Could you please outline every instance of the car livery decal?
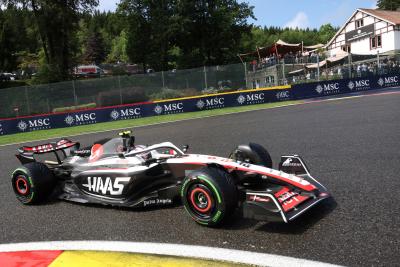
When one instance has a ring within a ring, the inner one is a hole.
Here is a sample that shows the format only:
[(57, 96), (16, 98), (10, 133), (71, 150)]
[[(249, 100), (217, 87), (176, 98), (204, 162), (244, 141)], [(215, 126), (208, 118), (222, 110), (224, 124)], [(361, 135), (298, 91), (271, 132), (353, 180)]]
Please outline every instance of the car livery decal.
[(286, 212), (303, 202), (310, 198), (307, 196), (303, 196), (296, 192), (290, 191), (286, 186), (279, 191), (273, 195), (277, 198), (283, 209)]
[(307, 181), (297, 176), (280, 171), (257, 165), (246, 163), (242, 163), (236, 162), (231, 159), (219, 157), (203, 155), (191, 154), (187, 156), (180, 158), (174, 158), (166, 160), (169, 163), (182, 164), (205, 165), (215, 163), (221, 165), (227, 169), (233, 169), (248, 172), (254, 172), (281, 180), (285, 182), (307, 191), (311, 191), (317, 188)]

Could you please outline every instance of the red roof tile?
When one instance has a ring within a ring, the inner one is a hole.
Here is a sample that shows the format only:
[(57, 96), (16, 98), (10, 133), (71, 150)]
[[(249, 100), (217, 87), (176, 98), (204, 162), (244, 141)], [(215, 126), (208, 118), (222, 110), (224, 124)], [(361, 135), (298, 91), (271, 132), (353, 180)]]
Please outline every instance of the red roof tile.
[(396, 25), (400, 25), (400, 11), (392, 11), (376, 9), (368, 9), (360, 8), (360, 10), (374, 16), (379, 18), (390, 22)]

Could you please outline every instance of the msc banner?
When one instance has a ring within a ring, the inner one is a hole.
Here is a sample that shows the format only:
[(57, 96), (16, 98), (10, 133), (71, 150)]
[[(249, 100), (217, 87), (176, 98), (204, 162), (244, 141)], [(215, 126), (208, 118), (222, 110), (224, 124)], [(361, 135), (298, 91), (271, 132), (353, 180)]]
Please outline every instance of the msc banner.
[(362, 91), (392, 87), (396, 87), (400, 86), (400, 75), (398, 74), (396, 75), (374, 76), (370, 76), (361, 78), (351, 79), (334, 80), (317, 82), (310, 83), (304, 84), (293, 85), (291, 91), (293, 99), (302, 99), (320, 97), (339, 94), (354, 93)]
[(313, 98), (340, 94), (353, 93), (368, 90), (400, 86), (400, 74), (351, 79), (336, 80), (316, 82), (276, 88), (239, 91), (230, 93), (226, 93), (152, 102), (86, 110), (67, 113), (50, 114), (34, 116), (0, 120), (0, 136), (2, 135), (48, 129), (69, 127), (121, 120), (134, 119), (145, 117), (164, 115), (224, 108), (291, 100)]
[(0, 120), (0, 135), (10, 134), (57, 128), (69, 127), (121, 120), (134, 119), (145, 117), (173, 114), (198, 111), (257, 104), (289, 100), (293, 98), (290, 90), (290, 86), (286, 86), (275, 89), (260, 89), (194, 97), (145, 103), (94, 109), (80, 111), (67, 113), (49, 114), (11, 119)]

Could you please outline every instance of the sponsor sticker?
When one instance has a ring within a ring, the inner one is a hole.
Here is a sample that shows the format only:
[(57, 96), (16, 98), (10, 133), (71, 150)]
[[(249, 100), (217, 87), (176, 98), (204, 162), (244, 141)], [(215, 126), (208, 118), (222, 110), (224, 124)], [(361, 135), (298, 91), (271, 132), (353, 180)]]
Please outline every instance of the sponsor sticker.
[(338, 82), (334, 82), (336, 83), (320, 84), (318, 84), (315, 89), (316, 92), (321, 95), (328, 95), (340, 93), (340, 87)]
[(381, 87), (392, 87), (399, 86), (400, 84), (400, 80), (399, 75), (392, 75), (394, 76), (383, 77), (379, 78), (377, 82), (377, 84)]
[(362, 80), (350, 81), (347, 86), (352, 91), (358, 91), (369, 90), (370, 88), (370, 80), (368, 79), (364, 79)]
[(140, 106), (135, 108), (116, 109), (115, 109), (111, 111), (110, 116), (111, 119), (114, 120), (120, 120), (133, 119), (142, 117), (141, 110)]
[(178, 102), (176, 103), (157, 104), (153, 110), (156, 115), (160, 115), (173, 114), (180, 113), (184, 112), (184, 106), (183, 102)]
[(249, 194), (247, 199), (248, 201), (259, 202), (269, 202), (271, 201), (270, 197), (266, 196), (250, 195)]
[(196, 104), (196, 107), (201, 110), (213, 109), (220, 108), (224, 108), (225, 106), (225, 98), (223, 97), (214, 97), (216, 98), (202, 99), (198, 100)]
[(121, 195), (125, 186), (131, 179), (131, 177), (116, 177), (113, 182), (111, 178), (109, 177), (104, 178), (102, 177), (87, 177), (87, 183), (81, 185), (86, 188), (90, 192), (91, 192), (104, 195), (112, 195), (114, 196)]
[(237, 99), (237, 102), (241, 105), (247, 105), (264, 103), (265, 101), (265, 93), (261, 92), (260, 93), (256, 93), (240, 94)]
[(293, 158), (287, 158), (282, 164), (282, 166), (289, 167), (301, 167), (302, 165), (302, 164), (297, 162), (293, 162)]
[(143, 205), (143, 207), (157, 205), (165, 205), (172, 204), (172, 199), (157, 199), (159, 198), (156, 199), (144, 200)]
[(276, 99), (279, 101), (287, 100), (290, 99), (290, 95), (289, 91), (285, 90), (286, 91), (280, 91), (276, 93)]
[(72, 114), (73, 115), (69, 114), (64, 118), (64, 122), (68, 125), (66, 126), (74, 126), (81, 125), (92, 124), (97, 123), (96, 113), (92, 112), (90, 113)]
[(42, 130), (51, 128), (50, 118), (48, 117), (45, 118), (33, 119), (26, 120), (22, 120), (18, 122), (17, 126), (18, 130), (22, 132), (29, 131)]

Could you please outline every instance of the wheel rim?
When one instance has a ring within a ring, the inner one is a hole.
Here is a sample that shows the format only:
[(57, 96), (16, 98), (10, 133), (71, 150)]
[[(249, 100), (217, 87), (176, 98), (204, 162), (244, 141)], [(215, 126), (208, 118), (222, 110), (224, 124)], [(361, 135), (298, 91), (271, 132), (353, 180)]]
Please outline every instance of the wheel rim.
[(18, 176), (15, 182), (15, 186), (18, 194), (23, 195), (27, 195), (29, 192), (29, 186), (27, 181), (25, 177), (21, 176)]
[(209, 188), (202, 184), (194, 184), (190, 189), (187, 196), (188, 203), (190, 208), (195, 215), (204, 219), (205, 219), (209, 218), (212, 214), (215, 207), (215, 203), (213, 194), (212, 193), (209, 189)]
[(191, 191), (190, 197), (191, 203), (195, 209), (201, 213), (205, 213), (209, 212), (212, 206), (212, 198), (208, 192), (202, 188), (198, 187)]

